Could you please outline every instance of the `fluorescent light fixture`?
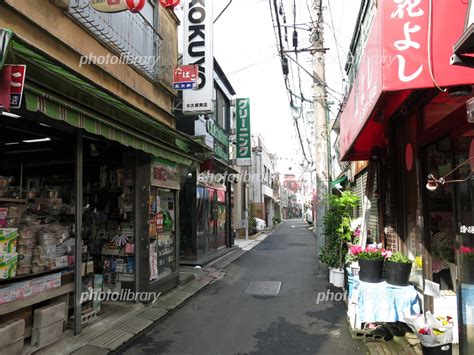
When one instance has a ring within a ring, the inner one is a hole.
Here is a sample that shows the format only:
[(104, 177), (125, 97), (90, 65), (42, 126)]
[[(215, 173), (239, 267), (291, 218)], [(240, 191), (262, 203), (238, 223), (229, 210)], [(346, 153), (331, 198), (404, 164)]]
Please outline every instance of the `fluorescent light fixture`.
[(48, 125), (43, 123), (39, 123), (40, 126), (48, 127), (52, 127)]
[(5, 146), (16, 145), (20, 144), (20, 142), (9, 142), (4, 144)]
[(3, 111), (0, 111), (0, 114), (3, 116), (17, 119), (20, 118), (21, 118), (21, 116), (7, 112)]
[(51, 139), (47, 137), (46, 138), (36, 139), (28, 140), (24, 140), (21, 142), (27, 143), (31, 143), (44, 142), (51, 141)]

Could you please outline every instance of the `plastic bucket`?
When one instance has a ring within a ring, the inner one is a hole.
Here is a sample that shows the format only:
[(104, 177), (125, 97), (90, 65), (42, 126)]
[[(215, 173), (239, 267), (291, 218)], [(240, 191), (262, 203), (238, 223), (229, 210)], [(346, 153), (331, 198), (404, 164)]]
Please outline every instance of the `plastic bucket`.
[(382, 281), (383, 263), (385, 262), (382, 260), (358, 259), (360, 269), (359, 272), (359, 277), (360, 281), (372, 283), (377, 283)]
[(399, 286), (408, 286), (408, 283), (412, 266), (412, 263), (403, 263), (387, 261), (385, 267), (385, 277), (388, 284)]
[(452, 355), (452, 344), (442, 344), (442, 345), (431, 347), (426, 346), (422, 345), (422, 353), (425, 355)]

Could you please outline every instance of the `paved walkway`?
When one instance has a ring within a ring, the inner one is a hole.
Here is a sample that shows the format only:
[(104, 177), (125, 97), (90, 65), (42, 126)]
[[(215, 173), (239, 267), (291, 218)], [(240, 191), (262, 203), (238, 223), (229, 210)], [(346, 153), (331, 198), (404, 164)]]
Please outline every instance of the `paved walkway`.
[(149, 328), (117, 351), (118, 354), (188, 354), (192, 355), (227, 354), (364, 354), (368, 351), (363, 343), (353, 339), (349, 332), (344, 303), (329, 300), (316, 303), (318, 292), (339, 291), (330, 287), (325, 277), (320, 279), (317, 264), (314, 235), (307, 229), (307, 225), (299, 220), (291, 220), (286, 222), (271, 235), (225, 268), (225, 276), (204, 289), (159, 323)]

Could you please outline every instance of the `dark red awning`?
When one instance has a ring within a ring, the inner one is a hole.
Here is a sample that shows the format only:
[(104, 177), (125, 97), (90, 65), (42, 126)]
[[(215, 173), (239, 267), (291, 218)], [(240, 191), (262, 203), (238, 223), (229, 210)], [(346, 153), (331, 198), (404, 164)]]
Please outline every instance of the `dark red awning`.
[(369, 36), (359, 63), (359, 67), (348, 98), (341, 115), (340, 152), (342, 160), (367, 160), (374, 146), (385, 146), (384, 128), (387, 121), (413, 90), (440, 87), (474, 84), (474, 70), (449, 65), (453, 45), (463, 32), (468, 3), (462, 0), (432, 0), (431, 25), (429, 20), (430, 14), (430, 0), (402, 1), (385, 0), (380, 2), (373, 12), (374, 17)]

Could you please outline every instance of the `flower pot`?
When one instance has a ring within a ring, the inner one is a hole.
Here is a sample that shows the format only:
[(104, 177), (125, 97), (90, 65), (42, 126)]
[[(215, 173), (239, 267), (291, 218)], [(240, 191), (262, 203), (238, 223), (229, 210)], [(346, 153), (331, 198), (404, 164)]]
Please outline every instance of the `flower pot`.
[(360, 259), (358, 260), (360, 269), (359, 272), (359, 277), (360, 281), (372, 283), (377, 283), (382, 281), (383, 264), (383, 260)]
[(404, 263), (388, 261), (386, 263), (385, 274), (386, 282), (392, 285), (401, 286), (408, 286), (408, 283), (412, 266), (412, 263)]
[(336, 287), (343, 288), (344, 286), (344, 270), (342, 269), (333, 269), (333, 285)]
[(329, 267), (329, 283), (332, 284), (334, 283), (334, 271), (335, 269), (331, 267)]
[(451, 355), (452, 353), (452, 344), (444, 344), (437, 346), (430, 347), (422, 345), (422, 353), (425, 355)]

